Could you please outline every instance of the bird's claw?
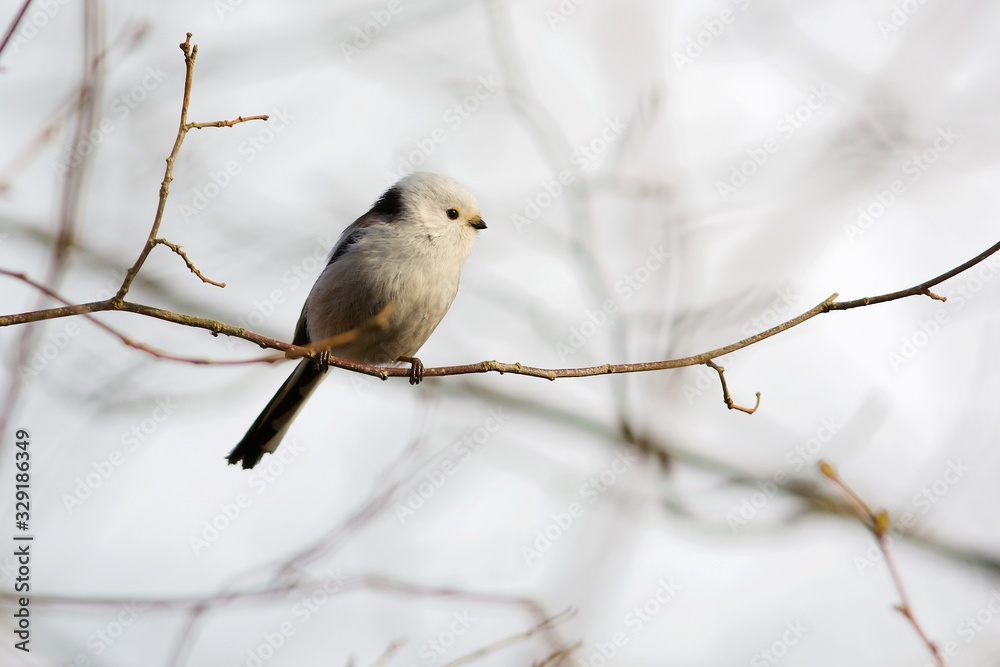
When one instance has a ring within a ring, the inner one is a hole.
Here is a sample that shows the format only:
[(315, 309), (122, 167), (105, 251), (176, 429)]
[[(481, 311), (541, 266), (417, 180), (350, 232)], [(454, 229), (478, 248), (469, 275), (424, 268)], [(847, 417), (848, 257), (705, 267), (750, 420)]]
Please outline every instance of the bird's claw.
[(400, 356), (399, 361), (410, 363), (409, 382), (412, 386), (420, 383), (424, 376), (425, 367), (419, 358), (413, 357), (406, 357)]
[(318, 353), (316, 360), (316, 363), (319, 367), (322, 372), (325, 373), (329, 370), (331, 354), (329, 350), (323, 350)]

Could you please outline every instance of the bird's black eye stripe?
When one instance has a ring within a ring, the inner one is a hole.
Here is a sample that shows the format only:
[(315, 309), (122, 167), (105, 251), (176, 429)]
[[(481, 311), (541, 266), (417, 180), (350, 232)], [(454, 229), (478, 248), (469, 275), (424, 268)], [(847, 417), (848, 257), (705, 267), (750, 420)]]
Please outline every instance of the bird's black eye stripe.
[(459, 215), (459, 213), (456, 209), (452, 208), (451, 208), (446, 211), (446, 212), (449, 218), (449, 219), (454, 220), (458, 219)]

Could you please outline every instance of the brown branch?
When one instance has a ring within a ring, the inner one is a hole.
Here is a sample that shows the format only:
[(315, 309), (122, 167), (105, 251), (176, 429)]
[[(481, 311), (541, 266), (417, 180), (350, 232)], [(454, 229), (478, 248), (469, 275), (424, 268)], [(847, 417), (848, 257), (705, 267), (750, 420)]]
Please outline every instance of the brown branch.
[(116, 337), (125, 345), (160, 359), (202, 365), (237, 365), (255, 363), (272, 363), (281, 359), (281, 357), (268, 356), (246, 360), (216, 360), (183, 356), (164, 351), (134, 340), (116, 329), (97, 319), (92, 314), (99, 311), (117, 310), (110, 299), (102, 302), (94, 302), (89, 304), (71, 305), (66, 299), (54, 291), (32, 280), (24, 275), (0, 269), (0, 275), (8, 275), (19, 279), (53, 299), (68, 305), (58, 309), (49, 309), (64, 311), (71, 315), (81, 315), (101, 329)]
[(756, 402), (753, 408), (744, 407), (736, 404), (732, 398), (728, 389), (724, 374), (725, 368), (716, 364), (714, 361), (710, 360), (704, 364), (713, 369), (718, 373), (723, 393), (723, 398), (725, 403), (730, 410), (734, 409), (749, 414), (753, 414), (758, 408), (760, 404), (761, 393), (756, 391)]
[(443, 665), (443, 667), (458, 667), (490, 655), (510, 646), (532, 637), (554, 626), (575, 616), (577, 611), (572, 608), (567, 608), (561, 612), (540, 622), (527, 630), (508, 637), (503, 638)]
[(0, 43), (0, 55), (3, 52), (24, 16), (30, 4), (31, 0), (25, 0), (20, 10), (17, 15), (13, 20), (6, 34)]
[(938, 276), (913, 287), (903, 290), (873, 297), (865, 297), (860, 299), (832, 304), (829, 310), (844, 310), (876, 304), (912, 296), (924, 295), (939, 301), (946, 301), (946, 298), (934, 293), (929, 289), (975, 266), (1000, 250), (1000, 241), (978, 255), (958, 266)]
[(826, 461), (820, 461), (819, 468), (821, 473), (833, 483), (847, 498), (855, 508), (858, 517), (875, 537), (900, 600), (894, 608), (902, 614), (912, 626), (922, 642), (927, 646), (938, 667), (946, 667), (946, 662), (937, 644), (931, 640), (915, 616), (900, 574), (889, 546), (889, 530), (891, 526), (891, 520), (887, 511), (883, 509), (872, 511), (862, 498), (842, 479), (833, 465)]
[[(199, 46), (191, 44), (192, 33), (187, 33), (185, 42), (179, 44), (185, 59), (185, 76), (179, 125), (177, 134), (171, 151), (166, 160), (166, 166), (163, 179), (160, 187), (158, 204), (153, 223), (144, 246), (133, 266), (129, 268), (118, 292), (110, 301), (118, 304), (122, 303), (133, 281), (152, 250), (158, 243), (157, 237), (164, 213), (169, 192), (169, 186), (173, 179), (173, 168), (186, 134), (191, 128), (214, 127), (230, 127), (238, 123), (250, 120), (267, 120), (267, 115), (240, 117), (232, 121), (219, 121), (207, 123), (189, 123), (187, 119), (191, 95), (194, 68)], [(191, 269), (204, 280), (213, 284), (219, 284), (207, 280), (196, 271), (185, 256), (185, 260)]]
[(196, 267), (179, 245), (170, 242), (162, 238), (153, 238), (154, 245), (161, 244), (166, 246), (183, 259), (189, 270), (193, 273), (205, 283), (213, 285), (222, 288), (226, 287), (225, 283), (212, 280), (203, 275)]
[(582, 647), (582, 641), (578, 641), (573, 644), (556, 649), (540, 662), (534, 664), (533, 667), (548, 667), (558, 665), (564, 662), (576, 651)]
[[(574, 368), (549, 369), (496, 361), (486, 361), (466, 365), (426, 368), (423, 377), (438, 377), (496, 372), (502, 374), (507, 373), (554, 380), (564, 378), (658, 371), (701, 365), (760, 342), (801, 324), (820, 314), (915, 296), (927, 295), (929, 288), (970, 268), (1000, 250), (999, 242), (971, 260), (935, 278), (908, 289), (883, 295), (850, 301), (837, 301), (836, 293), (807, 311), (779, 325), (729, 345), (688, 357), (652, 362), (613, 364)], [(214, 335), (221, 334), (250, 341), (263, 348), (293, 353), (287, 356), (317, 358), (321, 352), (267, 337), (239, 327), (204, 318), (181, 314), (127, 301), (118, 302), (115, 297), (104, 301), (4, 316), (0, 316), (0, 327), (100, 311), (126, 311), (183, 325), (206, 329)], [(383, 379), (390, 377), (410, 377), (409, 369), (368, 365), (337, 358), (330, 358), (329, 365)], [(24, 280), (34, 286), (39, 286), (16, 272), (0, 269), (1, 274)], [(277, 361), (276, 357), (254, 361)]]
[(169, 186), (173, 179), (173, 166), (187, 131), (187, 115), (190, 99), (194, 64), (197, 56), (197, 45), (191, 46), (191, 33), (187, 33), (185, 42), (179, 45), (184, 54), (186, 67), (179, 127), (172, 149), (166, 160), (166, 166), (164, 176), (160, 187), (158, 204), (153, 223), (144, 246), (133, 266), (129, 268), (118, 292), (114, 298), (119, 302), (123, 300), (129, 289), (136, 275), (141, 268), (152, 249), (156, 245), (154, 241), (157, 235), (162, 220), (169, 191)]
[(270, 117), (266, 114), (245, 117), (240, 116), (235, 119), (231, 120), (216, 121), (200, 123), (189, 123), (185, 126), (188, 130), (193, 129), (216, 128), (229, 127), (242, 123), (255, 120), (267, 121)]

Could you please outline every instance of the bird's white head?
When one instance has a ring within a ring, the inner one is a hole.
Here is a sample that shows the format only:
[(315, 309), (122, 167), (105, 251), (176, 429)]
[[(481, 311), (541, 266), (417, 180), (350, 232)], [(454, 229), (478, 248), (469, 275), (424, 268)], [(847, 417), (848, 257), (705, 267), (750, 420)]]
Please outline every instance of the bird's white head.
[(373, 211), (390, 219), (405, 218), (420, 225), (425, 232), (434, 236), (460, 234), (474, 236), (476, 231), (487, 227), (481, 218), (478, 204), (474, 196), (459, 182), (449, 177), (426, 172), (415, 172), (403, 178), (383, 194), (373, 207)]

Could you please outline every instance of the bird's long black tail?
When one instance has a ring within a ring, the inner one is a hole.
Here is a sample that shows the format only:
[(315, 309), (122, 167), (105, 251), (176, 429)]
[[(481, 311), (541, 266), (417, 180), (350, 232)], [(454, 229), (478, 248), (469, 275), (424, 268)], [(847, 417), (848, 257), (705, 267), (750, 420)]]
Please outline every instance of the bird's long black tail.
[(306, 359), (301, 361), (297, 367), (272, 398), (242, 439), (227, 457), (229, 464), (241, 462), (244, 469), (253, 468), (261, 459), (265, 452), (274, 452), (301, 408), (323, 378), (323, 370), (313, 361)]

